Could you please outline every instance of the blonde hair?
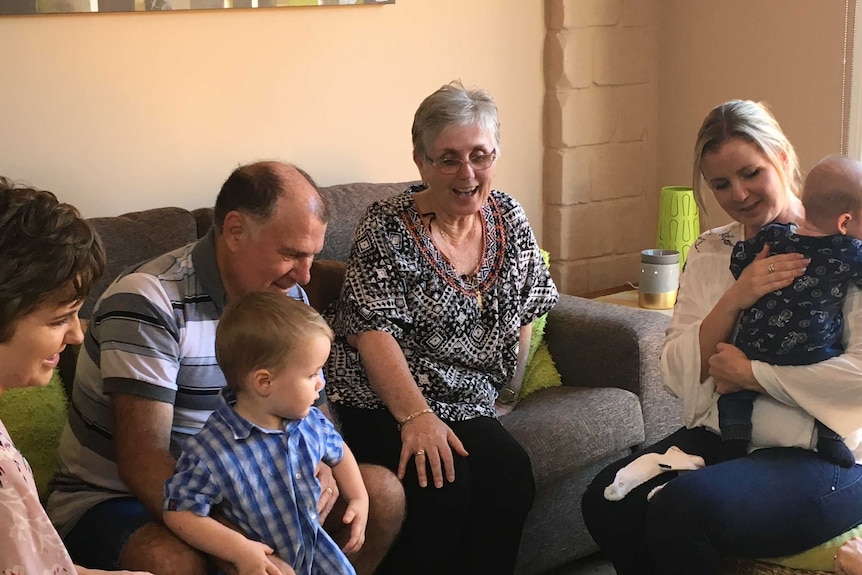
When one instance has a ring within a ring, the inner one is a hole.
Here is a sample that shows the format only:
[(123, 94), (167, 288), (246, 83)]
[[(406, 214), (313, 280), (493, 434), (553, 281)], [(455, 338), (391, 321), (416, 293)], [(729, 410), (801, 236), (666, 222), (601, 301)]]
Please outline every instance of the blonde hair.
[(252, 292), (227, 306), (219, 322), (216, 333), (216, 357), (228, 384), (233, 390), (239, 391), (247, 375), (257, 369), (268, 369), (276, 372), (285, 367), (290, 354), (314, 335), (322, 335), (333, 341), (333, 332), (324, 319), (310, 306), (283, 294), (271, 292)]
[(734, 138), (740, 138), (753, 144), (762, 152), (777, 171), (783, 185), (795, 195), (800, 196), (801, 181), (798, 157), (794, 148), (765, 103), (748, 100), (730, 100), (712, 109), (703, 121), (698, 133), (694, 149), (693, 172), (693, 188), (696, 201), (701, 210), (706, 213), (702, 186), (704, 182), (701, 170), (701, 163), (704, 155), (717, 151), (727, 141)]

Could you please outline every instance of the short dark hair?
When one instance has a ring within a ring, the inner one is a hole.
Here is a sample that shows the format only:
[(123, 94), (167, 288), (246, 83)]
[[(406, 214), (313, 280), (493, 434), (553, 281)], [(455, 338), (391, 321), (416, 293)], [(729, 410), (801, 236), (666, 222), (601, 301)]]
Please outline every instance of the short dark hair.
[(0, 343), (8, 341), (13, 335), (16, 323), (49, 299), (57, 297), (61, 303), (81, 302), (87, 296), (94, 282), (103, 272), (106, 258), (102, 242), (91, 224), (83, 218), (74, 206), (59, 202), (53, 193), (19, 185), (4, 177), (0, 177)]
[(285, 367), (289, 354), (305, 342), (313, 332), (322, 335), (333, 341), (333, 332), (321, 315), (309, 305), (281, 293), (259, 291), (249, 293), (228, 305), (220, 319), (216, 332), (216, 356), (228, 385), (236, 391), (242, 390), (242, 382), (253, 370), (268, 369), (275, 372)]
[[(222, 186), (217, 198), (214, 210), (214, 225), (221, 234), (225, 218), (230, 211), (237, 211), (249, 214), (261, 220), (266, 220), (273, 215), (279, 197), (284, 193), (286, 174), (293, 170), (307, 181), (319, 194), (318, 186), (309, 174), (295, 165), (272, 161), (264, 161), (240, 166), (233, 171)], [(313, 214), (325, 223), (328, 221), (328, 214), (324, 200), (321, 195), (320, 209)]]

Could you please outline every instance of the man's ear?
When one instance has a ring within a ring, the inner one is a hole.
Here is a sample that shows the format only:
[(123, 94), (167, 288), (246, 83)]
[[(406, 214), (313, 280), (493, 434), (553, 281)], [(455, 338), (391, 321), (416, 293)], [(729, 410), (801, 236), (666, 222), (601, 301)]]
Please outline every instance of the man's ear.
[(233, 210), (226, 214), (222, 227), (222, 235), (226, 244), (231, 251), (235, 251), (240, 242), (248, 233), (249, 222), (247, 217), (239, 211)]
[(842, 213), (837, 220), (837, 225), (839, 232), (843, 235), (848, 235), (848, 224), (852, 221), (853, 217), (850, 213)]
[(254, 391), (259, 395), (265, 397), (269, 396), (272, 391), (272, 380), (271, 382), (272, 374), (268, 369), (256, 369), (251, 375), (251, 385)]

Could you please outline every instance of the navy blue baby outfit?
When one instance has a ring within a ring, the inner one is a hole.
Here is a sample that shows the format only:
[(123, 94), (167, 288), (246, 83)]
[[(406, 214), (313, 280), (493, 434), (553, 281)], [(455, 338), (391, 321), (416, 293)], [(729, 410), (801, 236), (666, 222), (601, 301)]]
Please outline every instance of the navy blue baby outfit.
[[(770, 246), (769, 255), (800, 253), (811, 259), (805, 274), (788, 287), (765, 295), (741, 314), (734, 343), (749, 359), (762, 361), (774, 365), (809, 365), (843, 354), (842, 336), (844, 320), (842, 310), (844, 299), (851, 282), (859, 284), (862, 279), (862, 240), (842, 235), (818, 236), (804, 236), (796, 234), (796, 224), (769, 224), (754, 237), (736, 244), (731, 257), (730, 269), (736, 279), (754, 259), (766, 243)], [(720, 426), (728, 458), (744, 455), (751, 436), (751, 411), (756, 392), (743, 391), (724, 395), (718, 401)], [(818, 452), (827, 459), (848, 467), (856, 463), (852, 454), (837, 434), (818, 421)]]

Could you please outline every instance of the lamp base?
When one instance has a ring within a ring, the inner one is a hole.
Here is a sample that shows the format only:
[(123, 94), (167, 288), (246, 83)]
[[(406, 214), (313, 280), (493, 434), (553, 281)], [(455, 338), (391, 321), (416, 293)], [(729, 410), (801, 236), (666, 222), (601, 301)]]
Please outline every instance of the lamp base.
[(638, 302), (640, 307), (645, 309), (662, 310), (670, 309), (674, 307), (677, 297), (678, 290), (673, 290), (668, 292), (652, 294), (639, 292)]

